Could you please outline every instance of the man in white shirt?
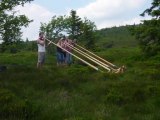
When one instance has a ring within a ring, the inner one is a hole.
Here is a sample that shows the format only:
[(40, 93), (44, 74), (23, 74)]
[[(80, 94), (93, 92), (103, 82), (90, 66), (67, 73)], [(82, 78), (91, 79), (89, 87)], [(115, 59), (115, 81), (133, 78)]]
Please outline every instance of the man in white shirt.
[(45, 50), (46, 52), (45, 47), (45, 41), (44, 34), (45, 33), (41, 32), (39, 33), (39, 37), (37, 41), (38, 49), (38, 57), (37, 68), (42, 68), (43, 65), (45, 61)]

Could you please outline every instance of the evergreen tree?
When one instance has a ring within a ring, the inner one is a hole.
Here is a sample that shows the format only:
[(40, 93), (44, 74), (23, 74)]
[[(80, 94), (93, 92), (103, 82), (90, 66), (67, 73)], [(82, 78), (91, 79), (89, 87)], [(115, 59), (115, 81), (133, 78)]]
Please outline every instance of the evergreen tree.
[(76, 15), (76, 11), (72, 10), (71, 9), (70, 16), (60, 16), (58, 17), (54, 16), (49, 23), (41, 23), (40, 31), (42, 31), (46, 33), (46, 37), (49, 39), (54, 40), (56, 38), (62, 37), (65, 33), (66, 34), (72, 39), (76, 39), (84, 42), (85, 46), (89, 48), (93, 48), (95, 39), (95, 32), (96, 28), (95, 24), (86, 18), (85, 18), (84, 22), (79, 16)]
[(67, 21), (68, 25), (67, 24), (68, 28), (67, 26), (67, 32), (70, 36), (72, 39), (79, 39), (77, 38), (81, 35), (82, 31), (81, 26), (82, 28), (82, 21), (80, 17), (76, 15), (76, 11), (72, 10), (71, 9), (70, 16), (68, 18), (68, 23)]
[(150, 20), (144, 20), (142, 25), (141, 23), (139, 26), (135, 26), (134, 33), (136, 37), (139, 41), (141, 47), (144, 53), (148, 56), (156, 55), (156, 54), (160, 52), (160, 29), (159, 31), (160, 25), (160, 0), (153, 0), (152, 5), (152, 6), (144, 11), (141, 15), (144, 16), (147, 14), (150, 16), (152, 16), (152, 19)]
[(82, 32), (81, 38), (84, 42), (85, 40), (85, 46), (89, 49), (93, 49), (95, 45), (96, 34), (95, 30), (96, 32), (96, 27), (94, 23), (95, 22), (92, 22), (86, 18), (85, 19), (83, 23)]

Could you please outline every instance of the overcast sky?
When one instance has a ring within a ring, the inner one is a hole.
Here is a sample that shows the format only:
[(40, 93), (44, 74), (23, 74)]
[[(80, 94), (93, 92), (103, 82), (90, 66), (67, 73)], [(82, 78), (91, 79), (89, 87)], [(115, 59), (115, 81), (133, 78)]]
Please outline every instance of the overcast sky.
[(55, 14), (56, 16), (63, 15), (68, 15), (72, 9), (77, 11), (77, 15), (81, 17), (82, 18), (86, 17), (90, 20), (95, 23), (98, 29), (109, 27), (133, 24), (141, 23), (139, 22), (144, 19), (148, 19), (149, 18), (144, 18), (139, 16), (143, 11), (151, 6), (151, 4), (152, 0), (35, 0), (29, 4), (25, 4), (24, 8), (20, 6), (15, 8), (17, 9), (15, 10), (19, 10), (19, 14), (25, 14), (30, 19), (34, 20), (34, 22), (30, 23), (29, 27), (22, 30), (23, 32), (23, 39), (29, 38), (27, 39), (32, 40), (34, 40), (38, 38), (38, 34), (40, 26), (40, 22), (44, 23), (48, 23)]

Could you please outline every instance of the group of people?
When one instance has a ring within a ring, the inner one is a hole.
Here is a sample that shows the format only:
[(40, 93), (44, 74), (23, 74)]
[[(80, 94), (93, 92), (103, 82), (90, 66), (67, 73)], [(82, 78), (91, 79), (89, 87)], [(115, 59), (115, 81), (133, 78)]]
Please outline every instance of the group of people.
[[(65, 37), (64, 35), (62, 38), (58, 40), (56, 50), (57, 66), (70, 65), (72, 62), (72, 57), (71, 52), (72, 54), (72, 48), (75, 44), (76, 41), (74, 39), (74, 41)], [(45, 33), (41, 32), (39, 33), (39, 37), (37, 41), (38, 49), (38, 57), (37, 68), (41, 68), (43, 65), (45, 61), (45, 54), (46, 50), (45, 47), (46, 49), (44, 34)], [(49, 45), (51, 42), (48, 43), (48, 44)]]
[(57, 63), (58, 67), (60, 65), (70, 65), (72, 62), (72, 57), (70, 53), (72, 53), (72, 48), (74, 45), (75, 41), (72, 41), (72, 40), (65, 37), (61, 38), (57, 43), (57, 48), (56, 46), (57, 54), (56, 52), (57, 58)]

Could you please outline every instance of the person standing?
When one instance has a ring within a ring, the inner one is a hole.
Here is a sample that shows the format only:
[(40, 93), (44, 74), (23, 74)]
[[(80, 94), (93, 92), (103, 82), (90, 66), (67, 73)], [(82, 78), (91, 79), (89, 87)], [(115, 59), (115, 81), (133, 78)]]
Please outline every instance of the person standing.
[(41, 69), (44, 64), (45, 60), (45, 51), (46, 53), (45, 46), (45, 41), (44, 34), (45, 33), (41, 32), (39, 33), (39, 37), (37, 41), (38, 51), (38, 57), (37, 68), (40, 69)]
[[(65, 61), (67, 65), (70, 65), (72, 62), (72, 58), (71, 54), (69, 54), (73, 52), (72, 51), (71, 45), (73, 48), (73, 41), (72, 40), (67, 38), (67, 40), (66, 38), (64, 45), (65, 43), (65, 48), (68, 52), (66, 52), (66, 57)], [(69, 51), (70, 53), (68, 53)]]
[[(63, 50), (60, 47), (62, 47), (62, 38), (60, 40), (58, 40), (57, 44), (58, 46), (56, 47), (56, 56), (57, 56), (57, 66), (60, 66), (64, 64), (64, 54), (63, 54)], [(59, 47), (59, 46), (61, 46)]]
[(67, 65), (71, 65), (73, 63), (72, 56), (73, 55), (69, 54), (73, 52), (73, 48), (74, 48), (76, 43), (76, 39), (72, 40), (68, 38), (66, 38), (64, 43), (65, 45), (65, 49), (69, 52), (66, 52), (66, 57), (65, 62), (66, 60)]
[[(65, 51), (63, 50), (64, 49), (63, 41), (64, 41), (64, 38), (59, 39), (58, 42), (56, 43), (56, 59), (57, 59), (57, 66), (63, 66), (65, 64), (65, 54), (64, 54)], [(51, 42), (51, 41), (48, 44), (47, 46), (49, 46)], [(63, 49), (62, 48), (63, 48)]]

